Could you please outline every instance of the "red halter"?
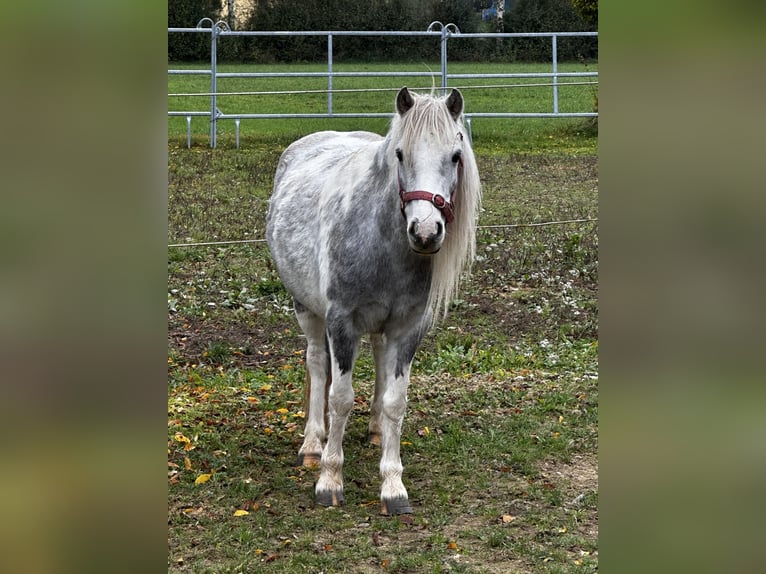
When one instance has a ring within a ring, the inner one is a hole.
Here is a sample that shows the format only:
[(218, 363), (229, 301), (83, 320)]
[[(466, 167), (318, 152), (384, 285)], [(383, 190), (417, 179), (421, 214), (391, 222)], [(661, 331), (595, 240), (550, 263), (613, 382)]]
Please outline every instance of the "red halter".
[(446, 223), (451, 223), (454, 219), (454, 193), (453, 198), (448, 203), (442, 195), (422, 190), (406, 191), (402, 185), (401, 178), (398, 174), (399, 192), (401, 203), (401, 210), (404, 217), (405, 209), (407, 203), (414, 200), (425, 200), (430, 202), (441, 212), (445, 219)]

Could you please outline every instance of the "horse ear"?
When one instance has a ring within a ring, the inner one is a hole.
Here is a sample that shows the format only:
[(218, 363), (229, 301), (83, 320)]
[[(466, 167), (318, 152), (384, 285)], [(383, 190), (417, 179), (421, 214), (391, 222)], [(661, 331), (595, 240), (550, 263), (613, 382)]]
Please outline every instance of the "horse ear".
[(407, 111), (413, 107), (414, 103), (414, 98), (410, 93), (407, 87), (405, 85), (398, 93), (396, 100), (396, 109), (400, 115), (404, 115)]
[(453, 88), (449, 96), (446, 101), (446, 105), (453, 119), (457, 121), (457, 120), (463, 111), (463, 103), (464, 105), (462, 94), (458, 90)]

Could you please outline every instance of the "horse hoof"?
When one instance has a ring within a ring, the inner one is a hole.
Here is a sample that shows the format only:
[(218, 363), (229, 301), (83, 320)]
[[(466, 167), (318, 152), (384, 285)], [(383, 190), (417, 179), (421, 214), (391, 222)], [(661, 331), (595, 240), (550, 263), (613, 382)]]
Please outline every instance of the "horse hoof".
[(385, 516), (407, 514), (412, 514), (413, 510), (406, 497), (398, 497), (400, 498), (386, 499), (381, 499), (381, 514)]
[(381, 444), (381, 436), (379, 432), (370, 432), (368, 436), (369, 444), (376, 446), (380, 446)]
[(320, 465), (321, 457), (321, 453), (299, 453), (297, 459), (296, 466), (301, 467), (314, 468), (318, 468)]
[(316, 503), (325, 507), (337, 507), (344, 504), (343, 491), (321, 491), (316, 493)]

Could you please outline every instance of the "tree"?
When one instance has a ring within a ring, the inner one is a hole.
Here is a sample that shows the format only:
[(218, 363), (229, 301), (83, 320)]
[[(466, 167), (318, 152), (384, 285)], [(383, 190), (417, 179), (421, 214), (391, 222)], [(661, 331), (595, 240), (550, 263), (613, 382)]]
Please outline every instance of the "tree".
[[(204, 18), (210, 18), (215, 22), (219, 20), (221, 8), (220, 0), (168, 0), (168, 27), (196, 27), (199, 21)], [(210, 37), (203, 34), (168, 34), (168, 60), (173, 61), (183, 61), (206, 60), (210, 58)]]
[(597, 28), (598, 24), (598, 0), (571, 0), (573, 6), (575, 10), (583, 20), (586, 23)]
[(504, 26), (505, 0), (493, 0), (494, 5), (496, 12), (496, 27), (495, 32), (500, 33), (504, 32)]
[[(511, 10), (506, 13), (506, 29), (513, 32), (552, 32), (587, 31), (593, 27), (584, 21), (573, 7), (572, 0), (517, 0)], [(558, 43), (557, 54), (560, 61), (597, 58), (597, 41), (592, 38), (561, 38)], [(517, 59), (528, 61), (543, 61), (551, 59), (551, 41), (546, 38), (528, 38), (514, 41), (512, 45), (512, 56)]]

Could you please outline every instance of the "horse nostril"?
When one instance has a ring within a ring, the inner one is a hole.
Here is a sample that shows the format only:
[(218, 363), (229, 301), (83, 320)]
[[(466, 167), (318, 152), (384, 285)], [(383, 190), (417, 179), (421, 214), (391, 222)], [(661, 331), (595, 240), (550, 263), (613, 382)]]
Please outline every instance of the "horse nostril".
[(438, 237), (442, 235), (443, 229), (443, 225), (441, 222), (437, 222), (436, 225), (436, 235), (434, 236)]
[(409, 226), (408, 231), (408, 232), (411, 236), (415, 237), (417, 233), (417, 221), (412, 221)]

